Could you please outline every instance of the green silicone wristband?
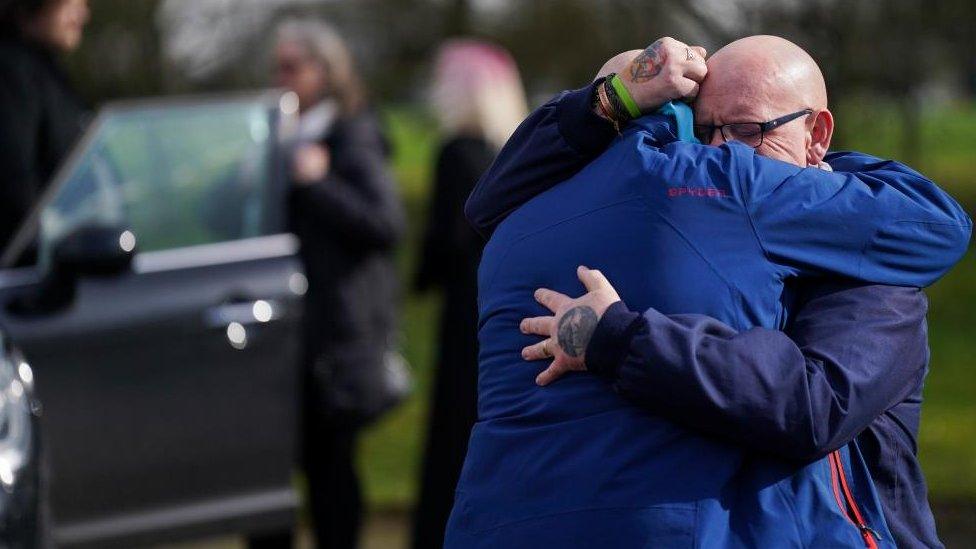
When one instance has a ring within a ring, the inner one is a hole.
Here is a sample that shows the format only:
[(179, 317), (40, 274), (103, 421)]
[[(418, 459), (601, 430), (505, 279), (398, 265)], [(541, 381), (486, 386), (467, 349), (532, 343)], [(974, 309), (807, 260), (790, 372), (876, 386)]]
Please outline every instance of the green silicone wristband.
[(629, 115), (634, 119), (641, 117), (641, 112), (636, 103), (623, 83), (618, 75), (614, 74), (611, 79), (610, 83), (627, 110)]

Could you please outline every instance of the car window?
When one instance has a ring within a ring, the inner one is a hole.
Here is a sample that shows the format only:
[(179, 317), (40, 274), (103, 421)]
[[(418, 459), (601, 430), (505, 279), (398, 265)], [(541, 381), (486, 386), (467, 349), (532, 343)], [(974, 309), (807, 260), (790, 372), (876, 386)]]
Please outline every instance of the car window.
[(271, 135), (272, 111), (262, 101), (238, 101), (234, 102), (130, 108), (108, 112), (100, 119), (74, 167), (40, 212), (39, 259), (44, 264), (55, 241), (84, 224), (107, 224), (128, 228), (135, 236), (139, 251), (146, 252), (253, 237), (268, 233), (268, 202), (271, 174), (270, 165), (274, 143)]

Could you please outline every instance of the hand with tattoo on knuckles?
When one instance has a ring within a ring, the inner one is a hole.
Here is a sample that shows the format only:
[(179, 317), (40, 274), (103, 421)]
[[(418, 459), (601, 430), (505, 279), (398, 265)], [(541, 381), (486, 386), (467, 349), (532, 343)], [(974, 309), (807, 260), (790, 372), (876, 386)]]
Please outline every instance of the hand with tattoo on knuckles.
[[(691, 46), (669, 37), (663, 37), (642, 50), (632, 50), (621, 53), (608, 60), (598, 72), (596, 80), (616, 73), (642, 113), (652, 112), (668, 101), (679, 99), (689, 101), (697, 96), (700, 84), (707, 72), (705, 60), (707, 52), (702, 46)], [(602, 108), (598, 97), (594, 105), (594, 112), (605, 119), (609, 113)]]
[(526, 347), (522, 351), (522, 357), (526, 360), (554, 359), (549, 367), (537, 376), (536, 383), (543, 386), (555, 381), (569, 371), (586, 371), (584, 354), (600, 319), (609, 306), (621, 300), (619, 296), (601, 271), (579, 266), (577, 270), (578, 277), (588, 292), (576, 300), (556, 291), (542, 288), (535, 291), (535, 299), (554, 313), (554, 316), (544, 316), (524, 319), (520, 324), (520, 329), (523, 333), (540, 335), (548, 338), (540, 342)]

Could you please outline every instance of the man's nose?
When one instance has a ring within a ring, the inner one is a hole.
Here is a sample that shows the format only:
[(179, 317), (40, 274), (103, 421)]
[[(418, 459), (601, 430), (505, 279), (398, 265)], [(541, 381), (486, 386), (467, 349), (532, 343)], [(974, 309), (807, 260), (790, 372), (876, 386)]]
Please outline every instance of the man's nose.
[(717, 147), (722, 145), (725, 141), (721, 132), (720, 128), (715, 128), (712, 132), (709, 140), (707, 144), (708, 145)]

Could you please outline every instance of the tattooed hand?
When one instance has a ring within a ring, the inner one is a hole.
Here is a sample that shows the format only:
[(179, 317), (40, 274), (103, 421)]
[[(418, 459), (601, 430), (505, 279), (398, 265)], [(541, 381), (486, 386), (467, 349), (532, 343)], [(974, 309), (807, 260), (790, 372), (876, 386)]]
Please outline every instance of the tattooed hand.
[(548, 338), (543, 341), (524, 348), (521, 353), (525, 360), (537, 360), (553, 358), (552, 363), (536, 377), (536, 384), (547, 385), (567, 372), (585, 370), (585, 351), (600, 319), (608, 307), (620, 299), (613, 287), (600, 271), (580, 266), (576, 272), (588, 293), (576, 299), (548, 289), (540, 289), (535, 292), (535, 299), (552, 311), (555, 315), (523, 319), (519, 327), (523, 333), (540, 335)]
[(598, 78), (614, 72), (618, 73), (633, 98), (642, 112), (652, 112), (668, 101), (676, 99), (690, 100), (697, 96), (699, 85), (707, 73), (707, 68), (705, 62), (706, 50), (699, 46), (689, 46), (670, 37), (665, 37), (656, 41), (643, 50), (633, 50), (619, 54), (608, 60), (598, 74)]
[(630, 81), (636, 83), (643, 83), (659, 75), (668, 57), (667, 53), (663, 45), (663, 39), (659, 39), (653, 43), (640, 53), (637, 57), (632, 60), (629, 67)]

